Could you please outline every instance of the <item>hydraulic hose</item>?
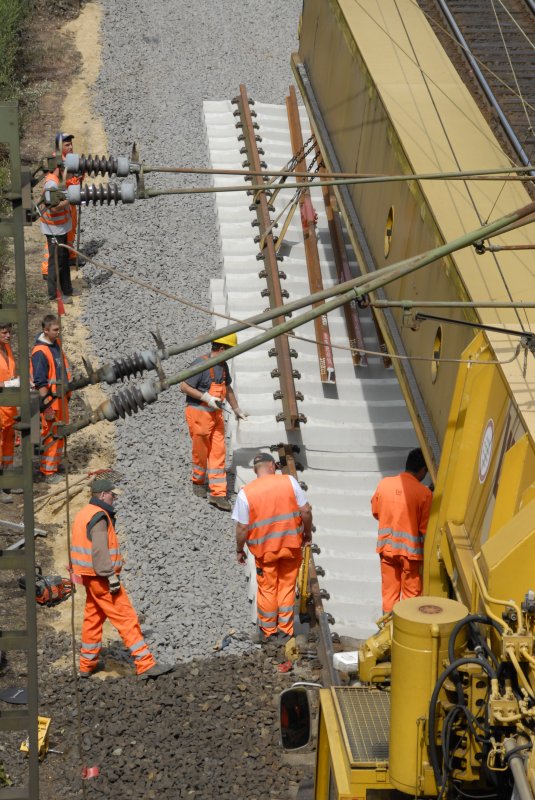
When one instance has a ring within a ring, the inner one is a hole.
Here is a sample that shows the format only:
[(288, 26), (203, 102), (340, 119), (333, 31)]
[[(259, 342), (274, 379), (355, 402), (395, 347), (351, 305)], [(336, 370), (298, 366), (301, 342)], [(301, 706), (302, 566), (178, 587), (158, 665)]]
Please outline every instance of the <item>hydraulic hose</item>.
[(448, 643), (448, 657), (450, 664), (454, 662), (456, 658), (455, 651), (455, 647), (456, 639), (461, 629), (467, 624), (476, 623), (490, 625), (495, 628), (497, 632), (501, 635), (503, 634), (503, 627), (496, 621), (486, 615), (480, 614), (469, 614), (455, 625), (450, 635)]
[[(497, 678), (497, 674), (490, 664), (477, 658), (469, 657), (454, 660), (442, 673), (439, 677), (433, 691), (430, 702), (429, 713), (429, 753), (437, 788), (440, 792), (445, 779), (441, 773), (435, 737), (436, 733), (436, 707), (438, 700), (439, 693), (445, 680), (460, 667), (469, 664), (476, 664), (487, 672), (490, 679)], [(455, 629), (451, 632), (453, 637)]]

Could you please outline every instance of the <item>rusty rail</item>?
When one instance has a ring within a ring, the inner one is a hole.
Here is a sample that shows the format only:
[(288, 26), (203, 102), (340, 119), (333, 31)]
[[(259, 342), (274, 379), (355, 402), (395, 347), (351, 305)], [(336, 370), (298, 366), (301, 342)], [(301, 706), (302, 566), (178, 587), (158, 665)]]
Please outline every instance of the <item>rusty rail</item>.
[[(305, 254), (310, 288), (311, 293), (323, 290), (323, 284), (315, 224), (315, 214), (312, 204), (310, 191), (307, 187), (300, 194), (299, 203), (305, 250)], [(321, 383), (336, 384), (335, 369), (331, 343), (329, 326), (327, 316), (323, 315), (314, 321), (320, 376)], [(302, 165), (306, 169), (306, 160), (304, 151), (302, 131), (296, 94), (294, 86), (289, 86), (289, 94), (286, 98), (286, 104), (293, 156), (297, 159), (294, 169), (298, 169)], [(297, 183), (308, 184), (307, 178), (297, 177)]]
[[(258, 276), (267, 280), (267, 289), (261, 293), (268, 296), (270, 308), (275, 308), (283, 305), (283, 298), (289, 294), (281, 288), (281, 274), (278, 267), (278, 260), (272, 233), (272, 223), (270, 217), (270, 208), (265, 191), (259, 191), (254, 196), (254, 201), (250, 209), (256, 212), (259, 231), (259, 240), (263, 245), (256, 259), (264, 261), (264, 268)], [(277, 415), (277, 421), (283, 421), (287, 431), (298, 429), (301, 422), (306, 422), (304, 415), (300, 414), (297, 405), (298, 396), (295, 387), (294, 378), (300, 378), (298, 371), (293, 369), (288, 337), (277, 337), (274, 342), (275, 346), (270, 353), (276, 355), (277, 366), (271, 373), (272, 378), (279, 378), (280, 389), (274, 393), (274, 398), (282, 401), (283, 412)], [(248, 98), (246, 87), (240, 84), (240, 93), (232, 102), (237, 105), (237, 115), (241, 120), (235, 124), (242, 132), (238, 138), (243, 141), (246, 159), (243, 165), (255, 171), (260, 171), (262, 167), (257, 143), (260, 139), (257, 123), (253, 121), (253, 113), (250, 107), (254, 102)], [(284, 321), (284, 316), (273, 319), (274, 326)]]
[[(341, 284), (352, 277), (347, 256), (339, 214), (335, 210), (335, 204), (334, 195), (328, 187), (322, 187), (322, 192), (337, 273), (338, 279)], [(352, 359), (354, 366), (369, 366), (366, 354), (357, 351), (364, 349), (364, 341), (357, 302), (353, 300), (343, 306), (349, 345), (352, 349)], [(316, 155), (321, 158), (320, 149), (316, 144)], [(320, 174), (325, 172), (325, 168), (320, 166)]]

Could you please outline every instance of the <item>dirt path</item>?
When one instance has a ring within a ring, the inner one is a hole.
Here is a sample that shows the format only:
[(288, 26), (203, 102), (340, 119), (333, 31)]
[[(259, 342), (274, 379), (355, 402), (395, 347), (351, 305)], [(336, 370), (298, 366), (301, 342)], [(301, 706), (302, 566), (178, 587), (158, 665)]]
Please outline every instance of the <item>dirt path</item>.
[[(102, 119), (93, 109), (92, 90), (99, 73), (101, 60), (100, 28), (103, 14), (99, 3), (94, 2), (85, 6), (77, 18), (66, 23), (60, 32), (72, 39), (73, 45), (79, 52), (81, 67), (64, 98), (61, 129), (75, 135), (75, 151), (81, 153), (105, 153), (109, 149)], [(76, 513), (87, 501), (89, 494), (85, 486), (87, 474), (114, 465), (114, 426), (104, 423), (80, 432), (66, 442), (69, 461), (69, 479), (73, 494), (69, 509), (71, 522)], [(81, 276), (72, 281), (79, 293), (63, 318), (63, 335), (66, 351), (72, 361), (83, 372), (81, 357), (89, 358), (94, 364), (95, 359), (83, 319), (87, 312)], [(36, 513), (38, 525), (57, 525), (53, 541), (53, 560), (59, 573), (64, 574), (68, 558), (67, 535), (67, 514), (65, 505), (55, 511), (50, 503)], [(69, 602), (58, 607), (58, 614), (52, 625), (59, 632), (71, 633), (71, 608)], [(89, 406), (95, 407), (106, 398), (98, 385), (83, 389), (83, 399)], [(85, 595), (82, 589), (75, 595), (75, 625), (78, 636), (81, 626)], [(104, 640), (117, 639), (117, 633), (106, 623)], [(68, 652), (57, 660), (57, 667), (72, 663)], [(77, 491), (78, 486), (85, 487), (81, 492)]]

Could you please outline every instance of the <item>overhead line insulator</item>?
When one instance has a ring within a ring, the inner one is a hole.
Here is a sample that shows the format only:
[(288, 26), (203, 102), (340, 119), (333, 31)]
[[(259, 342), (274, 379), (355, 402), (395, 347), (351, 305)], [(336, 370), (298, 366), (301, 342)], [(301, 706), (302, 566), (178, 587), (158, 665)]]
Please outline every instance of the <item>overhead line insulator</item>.
[(73, 153), (68, 153), (65, 158), (65, 168), (67, 173), (79, 175), (85, 174), (92, 175), (116, 175), (119, 177), (126, 177), (131, 174), (140, 172), (140, 165), (130, 161), (129, 157), (123, 156), (103, 156), (81, 155)]
[(67, 200), (73, 205), (80, 205), (82, 202), (88, 205), (92, 203), (94, 206), (121, 202), (125, 204), (133, 203), (136, 198), (136, 193), (135, 184), (128, 182), (124, 182), (119, 185), (115, 184), (87, 185), (83, 186), (77, 185), (68, 186), (67, 191)]

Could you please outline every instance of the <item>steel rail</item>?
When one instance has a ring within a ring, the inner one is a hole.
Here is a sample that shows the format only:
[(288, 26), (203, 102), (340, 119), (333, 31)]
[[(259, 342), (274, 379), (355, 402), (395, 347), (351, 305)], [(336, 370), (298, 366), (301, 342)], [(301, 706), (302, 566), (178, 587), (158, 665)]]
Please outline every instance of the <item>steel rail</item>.
[[(446, 0), (436, 0), (448, 22), (453, 33), (463, 50), (463, 52), (476, 76), (484, 93), (493, 109), (496, 113), (509, 140), (517, 155), (524, 166), (528, 167), (532, 166), (531, 160), (526, 153), (510, 124), (471, 50), (459, 27), (456, 22)], [(535, 176), (535, 170), (531, 169), (529, 173), (531, 176)]]
[[(310, 293), (324, 290), (316, 232), (310, 191), (307, 187), (300, 195), (299, 204), (305, 251), (305, 256), (309, 283)], [(336, 384), (335, 369), (328, 320), (326, 316), (316, 318), (314, 322), (320, 377), (321, 382), (325, 384)], [(292, 150), (294, 157), (298, 159), (296, 167), (303, 163), (306, 168), (306, 163), (303, 148), (303, 139), (296, 94), (294, 86), (290, 86), (289, 94), (286, 98), (286, 105)], [(309, 182), (305, 177), (296, 179), (305, 185)]]
[[(322, 187), (322, 192), (333, 253), (339, 284), (351, 279), (351, 273), (347, 256), (340, 219), (334, 208), (334, 200), (332, 190), (326, 187)], [(352, 350), (352, 360), (354, 366), (368, 366), (367, 354), (358, 352), (365, 349), (364, 340), (356, 299), (343, 306), (349, 345)], [(316, 145), (316, 156), (321, 159), (321, 155), (318, 145)], [(320, 175), (324, 168), (320, 167)]]
[[(278, 260), (271, 228), (270, 209), (265, 191), (257, 191), (251, 209), (256, 211), (260, 237), (263, 242), (263, 247), (259, 254), (263, 261), (265, 269), (259, 274), (266, 278), (270, 309), (283, 307), (283, 293), (280, 282), (281, 278), (278, 266)], [(294, 378), (299, 377), (299, 373), (293, 370), (288, 337), (277, 337), (274, 341), (277, 367), (270, 375), (279, 378), (280, 391), (274, 394), (274, 398), (282, 401), (283, 412), (277, 416), (277, 421), (283, 421), (286, 430), (296, 430), (300, 423), (306, 421), (303, 415), (299, 413)], [(257, 144), (257, 126), (252, 117), (249, 99), (245, 85), (240, 85), (240, 93), (232, 102), (236, 104), (241, 122), (237, 122), (237, 127), (241, 128), (247, 159), (246, 165), (257, 171), (262, 169)], [(281, 315), (273, 319), (273, 326), (280, 324), (285, 317)]]

